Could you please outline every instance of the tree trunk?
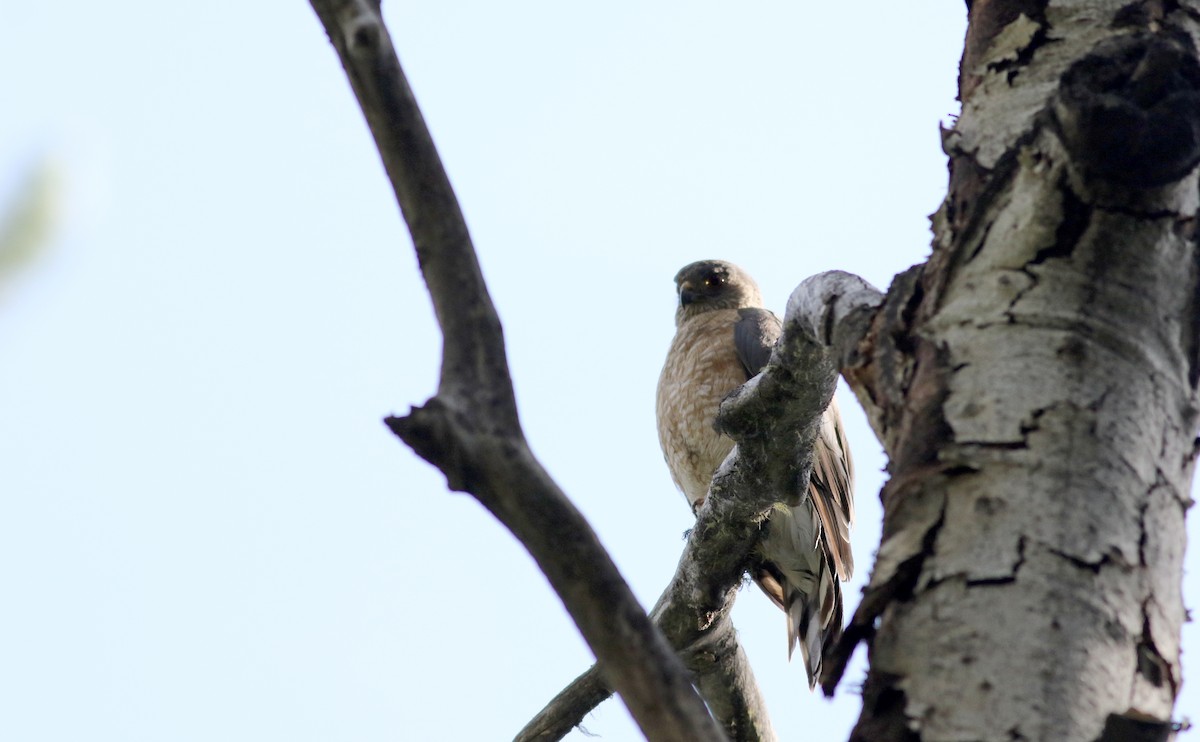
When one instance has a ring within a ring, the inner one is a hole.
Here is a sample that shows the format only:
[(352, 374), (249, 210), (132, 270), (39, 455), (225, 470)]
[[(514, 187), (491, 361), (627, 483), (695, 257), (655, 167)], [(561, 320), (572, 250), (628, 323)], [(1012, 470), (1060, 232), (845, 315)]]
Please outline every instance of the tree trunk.
[[(1042, 740), (1165, 739), (1179, 683), (1182, 562), (1197, 423), (1198, 337), (1197, 163), (1200, 140), (1200, 72), (1193, 40), (1200, 37), (1200, 3), (1166, 0), (1120, 4), (1100, 1), (974, 0), (960, 76), (961, 118), (943, 137), (950, 160), (950, 193), (935, 218), (931, 260), (898, 277), (865, 342), (864, 361), (847, 376), (870, 410), (890, 459), (881, 549), (865, 595), (838, 652), (841, 661), (859, 638), (867, 639), (871, 664), (854, 740)], [(1128, 723), (1150, 731), (1151, 736), (1120, 736)]]

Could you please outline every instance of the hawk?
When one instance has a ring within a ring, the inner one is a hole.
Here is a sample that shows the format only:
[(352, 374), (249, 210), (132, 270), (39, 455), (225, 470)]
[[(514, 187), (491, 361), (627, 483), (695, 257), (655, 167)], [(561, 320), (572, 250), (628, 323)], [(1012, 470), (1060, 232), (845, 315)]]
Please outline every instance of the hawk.
[[(764, 368), (783, 328), (779, 319), (763, 307), (758, 285), (741, 269), (726, 261), (708, 260), (688, 264), (675, 275), (678, 298), (675, 320), (676, 328), (657, 387), (656, 403), (658, 436), (672, 478), (696, 512), (703, 503), (716, 470), (733, 448), (735, 442), (715, 430), (714, 421), (722, 399)], [(816, 443), (808, 496), (792, 507), (779, 502), (770, 512), (752, 565), (753, 578), (770, 599), (786, 613), (789, 659), (799, 642), (811, 689), (819, 677), (823, 650), (841, 635), (843, 618), (842, 597), (838, 579), (847, 580), (853, 571), (853, 558), (848, 536), (853, 517), (852, 462), (836, 400), (824, 412)]]

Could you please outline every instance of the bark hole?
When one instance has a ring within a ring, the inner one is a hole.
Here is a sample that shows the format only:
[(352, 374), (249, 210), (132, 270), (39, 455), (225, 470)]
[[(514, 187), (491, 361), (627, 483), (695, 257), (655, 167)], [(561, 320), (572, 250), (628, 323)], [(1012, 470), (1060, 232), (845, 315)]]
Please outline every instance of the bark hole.
[(1067, 149), (1093, 175), (1118, 184), (1139, 187), (1162, 186), (1184, 177), (1200, 160), (1200, 69), (1189, 37), (1167, 28), (1159, 33), (1136, 32), (1099, 43), (1093, 52), (1071, 66), (1063, 76), (1061, 89), (1051, 108), (1055, 123)]

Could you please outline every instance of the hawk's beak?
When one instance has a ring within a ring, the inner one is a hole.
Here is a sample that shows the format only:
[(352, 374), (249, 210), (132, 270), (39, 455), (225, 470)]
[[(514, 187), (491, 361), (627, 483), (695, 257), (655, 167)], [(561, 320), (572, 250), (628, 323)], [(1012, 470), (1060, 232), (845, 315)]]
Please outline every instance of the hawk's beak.
[(696, 295), (693, 289), (693, 284), (689, 281), (683, 281), (679, 287), (679, 298), (681, 306), (686, 306), (696, 300)]

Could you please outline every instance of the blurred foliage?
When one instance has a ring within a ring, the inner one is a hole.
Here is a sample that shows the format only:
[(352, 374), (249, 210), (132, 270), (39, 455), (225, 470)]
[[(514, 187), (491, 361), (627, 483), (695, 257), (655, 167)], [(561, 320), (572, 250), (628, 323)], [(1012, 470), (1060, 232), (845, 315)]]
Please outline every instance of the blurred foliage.
[(0, 206), (0, 291), (25, 269), (32, 264), (48, 248), (57, 218), (61, 190), (58, 169), (49, 158), (43, 158), (28, 169), (8, 203)]

